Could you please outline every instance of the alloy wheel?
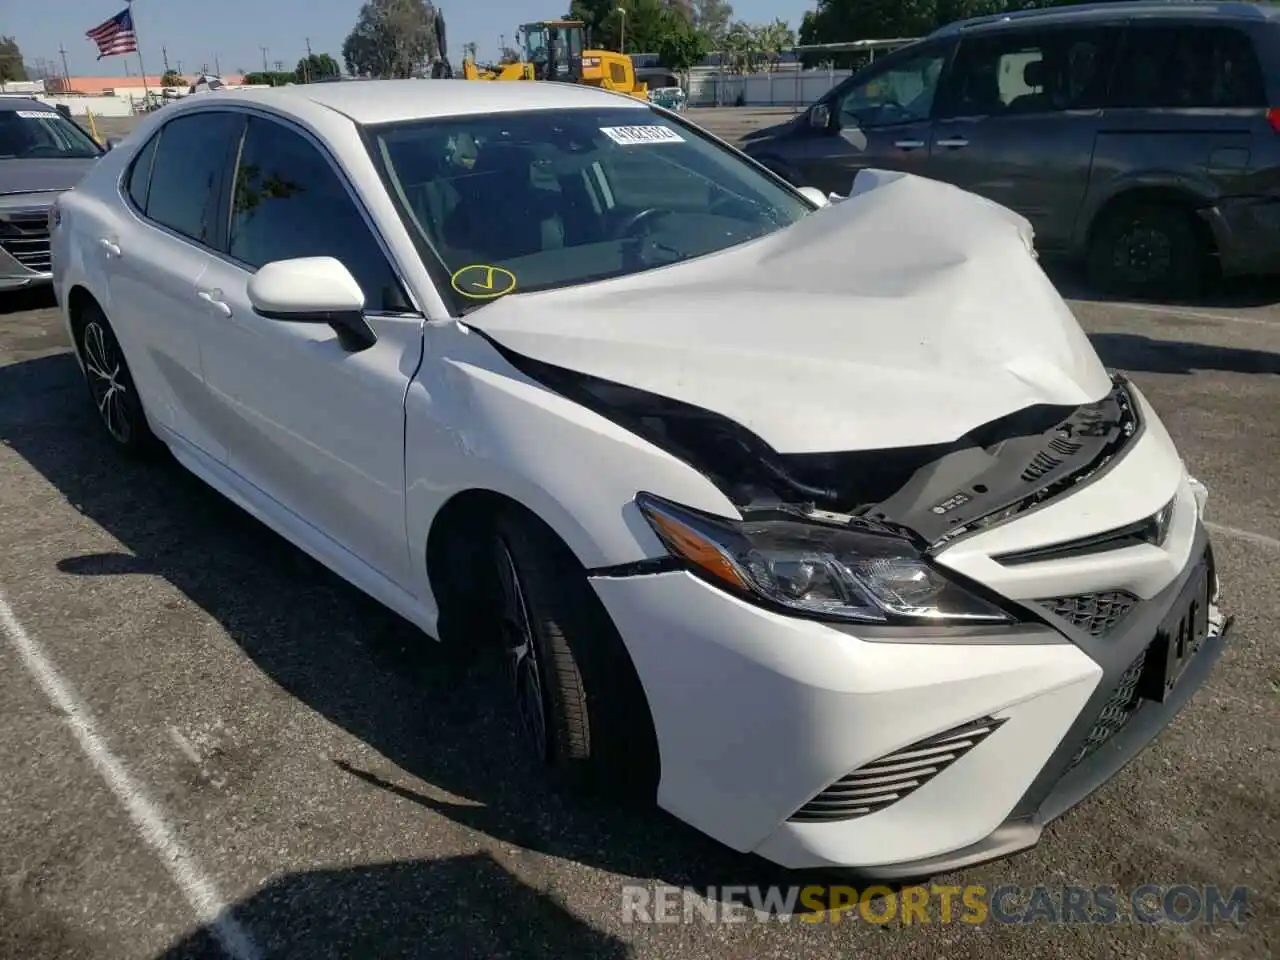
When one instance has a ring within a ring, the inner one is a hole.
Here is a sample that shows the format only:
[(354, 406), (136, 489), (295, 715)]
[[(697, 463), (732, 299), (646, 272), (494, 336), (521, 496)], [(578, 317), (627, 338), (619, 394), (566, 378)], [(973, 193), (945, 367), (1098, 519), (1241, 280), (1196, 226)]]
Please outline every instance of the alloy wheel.
[(101, 418), (111, 436), (122, 444), (128, 444), (133, 434), (129, 410), (126, 404), (129, 389), (123, 367), (123, 360), (113, 335), (97, 321), (90, 321), (84, 328), (82, 341), (84, 362), (90, 391)]
[(532, 619), (522, 583), (511, 550), (504, 541), (498, 540), (497, 559), (500, 593), (499, 621), (507, 657), (508, 678), (514, 696), (521, 732), (539, 759), (545, 762), (548, 758), (547, 721), (537, 642), (534, 636)]

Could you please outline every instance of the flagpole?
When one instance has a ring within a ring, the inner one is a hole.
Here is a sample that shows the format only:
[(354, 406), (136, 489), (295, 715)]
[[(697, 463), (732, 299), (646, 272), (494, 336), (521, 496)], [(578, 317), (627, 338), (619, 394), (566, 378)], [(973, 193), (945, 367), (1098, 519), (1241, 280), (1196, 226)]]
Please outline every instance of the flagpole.
[(142, 57), (142, 45), (138, 33), (136, 21), (132, 14), (132, 6), (133, 0), (126, 0), (133, 26), (137, 54), (144, 87), (144, 107), (150, 108), (149, 95), (149, 90), (147, 82), (147, 76)]

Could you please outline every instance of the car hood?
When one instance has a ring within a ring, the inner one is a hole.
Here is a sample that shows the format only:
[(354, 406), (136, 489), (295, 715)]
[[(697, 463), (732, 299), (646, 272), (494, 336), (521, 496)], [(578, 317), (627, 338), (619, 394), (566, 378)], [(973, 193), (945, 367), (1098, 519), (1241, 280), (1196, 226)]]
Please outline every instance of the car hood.
[(1004, 208), (951, 186), (910, 175), (863, 171), (849, 196), (776, 233), (712, 255), (613, 280), (550, 291), (507, 296), (467, 315), (463, 321), (514, 353), (714, 411), (745, 426), (782, 454), (872, 449), (952, 442), (980, 425), (1037, 404), (1075, 406), (1099, 400), (1111, 390), (1110, 378), (1078, 323), (1030, 253), (1031, 229), (1024, 219)]
[(76, 186), (97, 161), (92, 158), (80, 159), (18, 159), (0, 160), (0, 196), (15, 194), (31, 194), (47, 192), (59, 192)]
[[(772, 139), (790, 132), (798, 126), (800, 118), (794, 118), (783, 122), (766, 127), (757, 129), (746, 134), (739, 138), (739, 142), (745, 144), (752, 144), (762, 141)], [(799, 117), (805, 117), (802, 113)]]

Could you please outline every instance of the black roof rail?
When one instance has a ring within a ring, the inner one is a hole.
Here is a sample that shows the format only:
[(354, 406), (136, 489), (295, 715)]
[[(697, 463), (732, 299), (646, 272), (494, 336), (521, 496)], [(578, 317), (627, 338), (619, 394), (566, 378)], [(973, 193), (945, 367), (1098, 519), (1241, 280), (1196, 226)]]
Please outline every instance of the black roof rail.
[(935, 30), (929, 37), (942, 37), (958, 34), (972, 29), (997, 23), (1030, 20), (1051, 17), (1060, 19), (1089, 18), (1093, 15), (1104, 15), (1112, 17), (1161, 11), (1167, 11), (1171, 14), (1193, 10), (1199, 12), (1242, 18), (1263, 20), (1280, 18), (1280, 11), (1263, 4), (1238, 0), (1223, 2), (1208, 0), (1124, 0), (1120, 2), (1099, 2), (1074, 5), (1034, 8), (986, 15), (952, 22)]

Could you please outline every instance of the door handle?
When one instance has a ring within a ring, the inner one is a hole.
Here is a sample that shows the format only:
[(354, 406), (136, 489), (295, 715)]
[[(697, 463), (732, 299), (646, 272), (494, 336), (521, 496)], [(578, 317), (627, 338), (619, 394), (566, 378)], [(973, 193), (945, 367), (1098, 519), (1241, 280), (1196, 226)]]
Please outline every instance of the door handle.
[(101, 238), (99, 242), (102, 247), (109, 257), (121, 257), (121, 248), (112, 240), (108, 238)]
[(231, 317), (233, 312), (230, 306), (216, 297), (214, 292), (201, 290), (197, 292), (198, 297), (214, 308), (219, 313), (225, 317)]
[(955, 149), (964, 147), (968, 145), (969, 141), (961, 136), (937, 140), (936, 145), (940, 147)]
[(898, 140), (893, 144), (897, 148), (907, 150), (922, 148), (926, 145), (923, 140)]

